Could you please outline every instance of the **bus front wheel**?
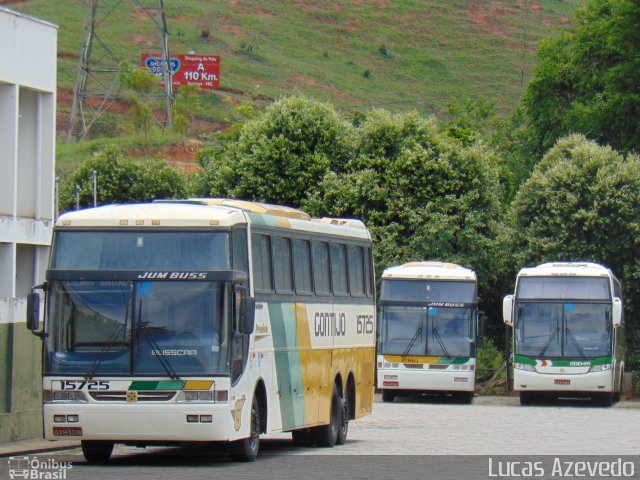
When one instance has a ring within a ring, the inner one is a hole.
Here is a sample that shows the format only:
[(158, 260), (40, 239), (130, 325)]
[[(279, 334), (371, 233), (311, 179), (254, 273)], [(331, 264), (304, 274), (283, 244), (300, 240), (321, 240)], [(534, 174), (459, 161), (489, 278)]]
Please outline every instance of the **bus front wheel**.
[(260, 405), (256, 396), (254, 395), (251, 408), (250, 421), (251, 421), (250, 430), (250, 437), (231, 442), (230, 447), (231, 456), (233, 460), (238, 461), (250, 462), (255, 461), (258, 453), (260, 440), (260, 432), (261, 420)]
[(83, 455), (88, 462), (95, 463), (102, 463), (106, 462), (110, 459), (114, 446), (114, 442), (104, 441), (95, 441), (83, 440), (81, 443)]
[(520, 404), (526, 406), (531, 405), (533, 402), (533, 395), (531, 392), (527, 392), (521, 391), (519, 395), (520, 397)]
[(390, 403), (394, 401), (395, 396), (395, 392), (391, 390), (383, 390), (382, 392), (382, 396), (383, 402), (388, 403)]

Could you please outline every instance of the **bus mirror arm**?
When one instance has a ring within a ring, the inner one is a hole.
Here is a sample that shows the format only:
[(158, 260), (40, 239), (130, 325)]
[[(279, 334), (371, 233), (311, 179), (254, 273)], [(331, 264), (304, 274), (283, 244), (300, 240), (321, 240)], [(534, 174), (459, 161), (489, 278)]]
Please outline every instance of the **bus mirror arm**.
[(614, 297), (613, 301), (612, 314), (612, 323), (614, 327), (619, 327), (622, 323), (622, 302), (620, 298)]

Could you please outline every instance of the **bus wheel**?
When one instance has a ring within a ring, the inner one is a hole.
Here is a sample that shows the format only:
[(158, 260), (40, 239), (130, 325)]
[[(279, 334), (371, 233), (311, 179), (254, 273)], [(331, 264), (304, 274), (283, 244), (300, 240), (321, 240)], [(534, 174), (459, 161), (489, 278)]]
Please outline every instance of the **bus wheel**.
[(595, 395), (593, 399), (598, 405), (605, 407), (609, 407), (612, 405), (613, 401), (613, 393), (611, 392), (603, 392)]
[(473, 400), (474, 396), (474, 392), (458, 392), (457, 396), (457, 400), (462, 404), (471, 404)]
[(230, 443), (230, 451), (232, 459), (236, 461), (241, 461), (248, 462), (255, 461), (259, 450), (261, 418), (260, 407), (257, 397), (254, 395), (251, 408), (251, 413), (250, 417), (251, 421), (250, 430), (250, 437), (232, 442)]
[(313, 444), (313, 437), (309, 428), (304, 428), (302, 429), (294, 430), (291, 432), (294, 445), (298, 447), (311, 447)]
[(336, 443), (341, 424), (341, 407), (340, 398), (334, 386), (332, 394), (330, 417), (330, 424), (313, 428), (314, 435), (316, 443), (319, 447), (333, 447)]
[(390, 403), (394, 401), (395, 393), (391, 390), (383, 390), (382, 392), (382, 396), (383, 402), (388, 403)]
[(519, 395), (520, 395), (520, 404), (526, 406), (531, 405), (533, 402), (533, 395), (531, 392), (527, 392), (521, 391)]
[(102, 463), (107, 462), (110, 458), (113, 450), (114, 444), (113, 442), (105, 441), (93, 441), (83, 440), (81, 443), (83, 455), (88, 462), (95, 463)]
[(347, 438), (349, 425), (349, 418), (350, 413), (349, 406), (349, 402), (344, 398), (339, 398), (340, 410), (340, 424), (336, 441), (336, 445), (341, 445), (345, 444)]

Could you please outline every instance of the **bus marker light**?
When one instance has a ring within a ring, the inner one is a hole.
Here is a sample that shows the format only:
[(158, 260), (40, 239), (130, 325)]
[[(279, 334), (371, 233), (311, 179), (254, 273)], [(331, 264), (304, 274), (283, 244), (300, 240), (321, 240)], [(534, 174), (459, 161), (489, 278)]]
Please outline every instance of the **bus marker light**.
[(203, 423), (212, 423), (212, 415), (200, 415), (200, 422)]
[(54, 415), (54, 422), (57, 423), (65, 423), (66, 421), (66, 416), (64, 415)]
[(224, 402), (228, 401), (228, 391), (226, 390), (216, 390), (215, 395), (215, 400), (218, 402)]
[(454, 382), (463, 383), (464, 383), (468, 382), (468, 378), (464, 377), (454, 377)]
[(197, 423), (199, 420), (199, 416), (197, 415), (187, 415), (186, 418), (188, 423)]
[(67, 419), (66, 417), (67, 422), (72, 423), (78, 423), (79, 421), (79, 415), (67, 415)]

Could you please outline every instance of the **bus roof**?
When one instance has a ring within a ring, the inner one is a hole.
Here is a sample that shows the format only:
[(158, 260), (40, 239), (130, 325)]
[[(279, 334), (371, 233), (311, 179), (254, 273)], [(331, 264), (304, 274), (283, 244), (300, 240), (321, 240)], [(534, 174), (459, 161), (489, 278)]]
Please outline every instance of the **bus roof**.
[(519, 272), (518, 276), (604, 276), (608, 277), (614, 275), (611, 270), (604, 266), (593, 262), (547, 262), (534, 267), (524, 268)]
[(173, 201), (167, 200), (151, 203), (116, 205), (108, 205), (65, 213), (56, 222), (57, 228), (123, 228), (184, 227), (188, 228), (199, 227), (229, 227), (239, 224), (251, 224), (277, 228), (282, 228), (366, 239), (370, 239), (370, 235), (362, 221), (353, 219), (324, 218), (318, 219), (311, 218), (306, 212), (289, 207), (229, 199), (190, 199)]
[(420, 262), (410, 262), (402, 265), (390, 267), (384, 270), (382, 278), (413, 279), (442, 279), (465, 280), (476, 280), (476, 275), (474, 271), (456, 264), (443, 262), (431, 261), (422, 261)]

